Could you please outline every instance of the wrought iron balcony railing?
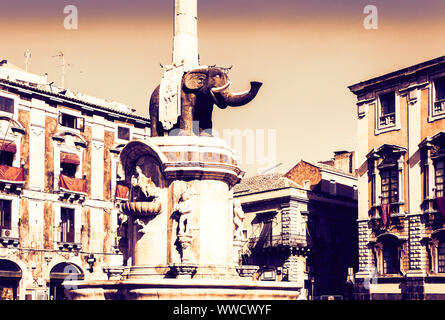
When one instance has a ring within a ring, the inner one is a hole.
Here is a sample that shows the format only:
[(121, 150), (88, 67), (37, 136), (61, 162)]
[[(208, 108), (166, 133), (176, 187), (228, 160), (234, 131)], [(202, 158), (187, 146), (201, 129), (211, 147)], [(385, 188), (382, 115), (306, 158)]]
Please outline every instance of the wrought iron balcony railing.
[(445, 112), (445, 99), (438, 101), (434, 103), (434, 114), (440, 114)]
[(396, 121), (395, 113), (391, 113), (386, 115), (380, 116), (380, 126), (387, 126), (394, 125)]
[(281, 235), (276, 235), (260, 237), (251, 237), (248, 241), (248, 245), (249, 249), (261, 249), (277, 247), (281, 246), (290, 247), (299, 247), (306, 246), (307, 242), (306, 241), (306, 236), (302, 235), (293, 235), (279, 234)]

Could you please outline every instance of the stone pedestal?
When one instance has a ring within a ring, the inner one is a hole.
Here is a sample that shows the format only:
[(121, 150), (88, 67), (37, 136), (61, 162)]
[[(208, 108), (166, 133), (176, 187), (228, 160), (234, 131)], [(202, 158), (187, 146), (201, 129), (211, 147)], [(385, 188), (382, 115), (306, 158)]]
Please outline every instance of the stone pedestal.
[[(250, 288), (252, 296), (272, 297), (276, 294), (282, 297), (285, 290), (291, 300), (298, 297), (300, 287), (290, 283), (267, 285), (259, 285), (254, 281), (239, 287), (236, 281), (252, 281), (245, 277), (246, 272), (237, 273), (237, 269), (242, 241), (234, 241), (232, 187), (239, 182), (244, 173), (237, 165), (232, 149), (223, 140), (212, 137), (180, 136), (170, 137), (152, 137), (148, 143), (131, 142), (121, 151), (121, 159), (125, 172), (125, 180), (130, 189), (129, 201), (122, 206), (122, 211), (127, 217), (128, 261), (132, 263), (125, 272), (125, 279), (112, 285), (108, 283), (98, 284), (76, 284), (78, 289), (72, 291), (72, 297), (77, 299), (88, 296), (88, 289), (96, 295), (100, 287), (106, 290), (112, 286), (119, 292), (128, 292), (128, 285), (135, 289), (140, 282), (141, 288), (136, 298), (150, 298), (152, 292), (168, 287), (169, 280), (185, 281), (181, 290), (184, 297), (190, 296), (187, 290), (196, 290), (197, 283), (201, 291), (200, 298), (206, 298), (206, 288), (216, 297), (224, 297), (223, 292), (230, 292), (230, 288), (238, 290), (240, 295), (232, 295), (233, 298), (242, 298), (242, 288)], [(220, 281), (221, 292), (215, 294), (212, 281)]]

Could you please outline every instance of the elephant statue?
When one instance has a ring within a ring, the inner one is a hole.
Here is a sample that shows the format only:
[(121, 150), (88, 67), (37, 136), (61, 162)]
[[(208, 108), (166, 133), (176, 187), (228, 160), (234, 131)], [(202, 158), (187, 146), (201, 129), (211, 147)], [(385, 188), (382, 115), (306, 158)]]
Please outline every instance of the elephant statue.
[[(251, 87), (248, 91), (241, 93), (231, 93), (229, 89), (231, 84), (226, 73), (223, 69), (215, 67), (207, 67), (193, 70), (185, 73), (182, 77), (181, 92), (181, 114), (176, 124), (169, 130), (165, 130), (159, 120), (159, 105), (160, 85), (155, 89), (151, 97), (149, 110), (151, 123), (151, 136), (162, 136), (167, 135), (171, 130), (175, 130), (180, 135), (211, 135), (212, 123), (212, 115), (214, 104), (223, 109), (228, 106), (237, 107), (245, 105), (255, 98), (263, 83), (254, 81), (250, 83)], [(198, 129), (196, 124), (200, 124)]]

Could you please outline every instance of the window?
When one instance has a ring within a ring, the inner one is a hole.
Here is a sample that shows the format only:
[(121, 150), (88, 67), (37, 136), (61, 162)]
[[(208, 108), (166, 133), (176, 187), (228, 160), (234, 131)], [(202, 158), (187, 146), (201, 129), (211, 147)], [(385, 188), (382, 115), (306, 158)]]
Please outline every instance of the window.
[(1, 111), (13, 114), (14, 112), (14, 100), (10, 98), (2, 97), (0, 95), (0, 111)]
[(394, 169), (388, 169), (381, 172), (381, 204), (393, 204), (399, 202), (398, 191), (399, 187), (398, 178), (398, 170)]
[(60, 173), (68, 177), (75, 178), (80, 164), (80, 159), (78, 155), (73, 153), (61, 152), (60, 153), (60, 167), (61, 171)]
[(61, 126), (75, 129), (79, 130), (83, 132), (84, 130), (85, 123), (85, 119), (84, 118), (65, 113), (60, 113), (59, 116), (59, 123)]
[(380, 126), (395, 125), (396, 115), (395, 116), (396, 109), (395, 102), (396, 100), (394, 91), (380, 95), (380, 118), (379, 120)]
[(440, 241), (438, 248), (438, 272), (441, 273), (445, 273), (445, 243), (444, 241)]
[(76, 178), (75, 177), (77, 170), (77, 166), (76, 164), (68, 163), (62, 163), (60, 164), (61, 168), (61, 174), (72, 178)]
[(436, 161), (435, 164), (435, 179), (436, 193), (436, 197), (443, 197), (444, 195), (444, 180), (445, 164), (445, 160), (440, 160), (442, 161)]
[(4, 165), (12, 167), (13, 166), (14, 154), (14, 153), (2, 150), (0, 150), (0, 165)]
[(70, 208), (63, 208), (62, 206), (61, 211), (61, 229), (60, 240), (61, 242), (72, 243), (74, 242), (75, 231), (74, 228), (74, 209)]
[(335, 197), (337, 190), (336, 185), (336, 181), (334, 180), (330, 180), (329, 189), (329, 193), (330, 195), (334, 195)]
[(7, 230), (11, 230), (11, 201), (9, 200), (0, 200), (0, 229)]
[(394, 243), (390, 242), (386, 242), (383, 247), (383, 253), (382, 251), (383, 259), (383, 270), (384, 274), (397, 274), (399, 269), (398, 251), (397, 247)]
[(435, 99), (433, 109), (433, 116), (439, 114), (445, 113), (445, 77), (441, 77), (443, 78), (436, 79), (434, 82), (435, 94)]
[(130, 128), (126, 127), (123, 127), (119, 126), (118, 129), (118, 139), (129, 141), (130, 139)]

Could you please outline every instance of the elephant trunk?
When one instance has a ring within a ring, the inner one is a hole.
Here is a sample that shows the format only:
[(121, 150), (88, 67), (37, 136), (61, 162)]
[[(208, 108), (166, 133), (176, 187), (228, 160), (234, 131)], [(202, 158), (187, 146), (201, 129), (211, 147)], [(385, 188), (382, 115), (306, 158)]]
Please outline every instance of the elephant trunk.
[(228, 106), (237, 107), (242, 106), (252, 101), (256, 96), (258, 92), (262, 85), (262, 82), (250, 82), (251, 87), (250, 90), (240, 93), (231, 93), (228, 89), (230, 83), (229, 81), (226, 85), (220, 88), (213, 88), (211, 91), (214, 98), (216, 104), (221, 108), (225, 108)]

